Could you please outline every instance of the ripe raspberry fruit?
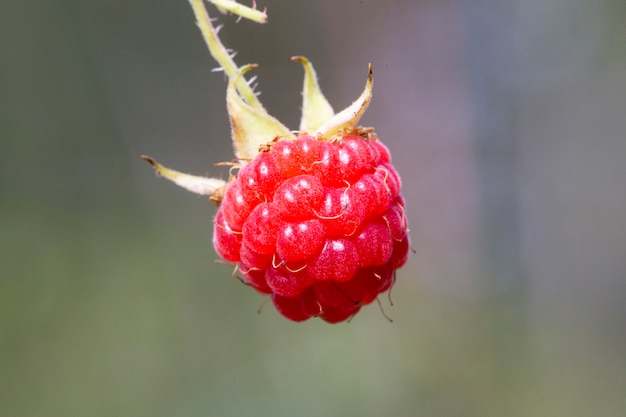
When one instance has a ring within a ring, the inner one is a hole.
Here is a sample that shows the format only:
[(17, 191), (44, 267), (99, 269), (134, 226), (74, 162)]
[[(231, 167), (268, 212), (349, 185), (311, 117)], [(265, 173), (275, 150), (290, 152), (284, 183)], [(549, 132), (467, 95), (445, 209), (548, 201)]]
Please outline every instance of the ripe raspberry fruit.
[[(392, 284), (394, 270), (406, 261), (408, 246), (402, 244), (408, 237), (403, 201), (399, 193), (399, 176), (389, 162), (389, 153), (380, 142), (372, 138), (348, 135), (332, 142), (306, 134), (293, 139), (283, 139), (271, 144), (250, 163), (241, 168), (236, 178), (229, 184), (215, 219), (214, 242), (217, 253), (226, 260), (239, 263), (245, 281), (262, 293), (271, 291), (276, 308), (286, 317), (299, 322), (315, 315), (333, 323), (348, 318)], [(242, 200), (238, 191), (254, 183), (246, 200)], [(225, 219), (235, 219), (232, 224)], [(333, 165), (325, 164), (332, 159)]]
[(191, 1), (212, 54), (229, 75), (227, 102), (231, 122), (233, 141), (237, 158), (228, 182), (209, 178), (195, 177), (170, 170), (145, 157), (163, 176), (192, 191), (209, 195), (219, 206), (214, 222), (213, 242), (216, 251), (224, 260), (238, 265), (243, 282), (263, 294), (269, 294), (277, 310), (290, 320), (301, 321), (316, 316), (330, 323), (337, 323), (350, 318), (393, 284), (396, 269), (404, 265), (408, 258), (409, 238), (400, 178), (392, 165), (389, 151), (377, 138), (372, 129), (359, 127), (358, 122), (371, 100), (372, 84), (371, 66), (365, 90), (351, 106), (336, 114), (321, 93), (313, 67), (305, 58), (295, 57), (305, 68), (303, 112), (299, 133), (295, 135), (265, 111), (243, 76), (252, 66), (236, 68), (219, 42), (201, 1)]

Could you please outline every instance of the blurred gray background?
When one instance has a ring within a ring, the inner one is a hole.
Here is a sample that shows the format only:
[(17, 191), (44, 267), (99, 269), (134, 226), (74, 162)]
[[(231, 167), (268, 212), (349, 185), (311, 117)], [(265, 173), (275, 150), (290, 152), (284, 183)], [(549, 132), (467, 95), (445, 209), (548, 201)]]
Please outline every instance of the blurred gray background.
[(415, 255), (398, 274), (391, 307), (385, 296), (380, 301), (394, 322), (389, 324), (375, 305), (366, 307), (349, 324), (329, 325), (318, 320), (297, 324), (281, 318), (270, 305), (257, 314), (263, 298), (231, 277), (229, 266), (217, 264), (211, 243), (213, 205), (156, 177), (138, 155), (147, 153), (168, 166), (201, 175), (226, 176), (214, 163), (232, 159), (225, 102), (225, 81), (205, 47), (186, 0), (10, 1), (0, 3), (0, 416), (38, 417), (45, 416), (302, 416), (622, 416), (626, 414), (626, 59), (626, 3), (618, 0), (396, 1), (352, 0), (285, 1), (259, 0), (259, 7), (268, 7), (270, 24), (260, 25), (221, 15), (223, 42), (239, 51), (237, 63), (258, 62), (261, 97), (268, 110), (293, 129), (298, 125), (302, 68), (288, 58), (304, 54), (316, 65), (322, 88), (337, 110), (353, 102), (364, 85), (368, 61), (374, 66), (374, 100), (362, 123), (374, 127), (394, 154), (394, 162), (403, 179)]

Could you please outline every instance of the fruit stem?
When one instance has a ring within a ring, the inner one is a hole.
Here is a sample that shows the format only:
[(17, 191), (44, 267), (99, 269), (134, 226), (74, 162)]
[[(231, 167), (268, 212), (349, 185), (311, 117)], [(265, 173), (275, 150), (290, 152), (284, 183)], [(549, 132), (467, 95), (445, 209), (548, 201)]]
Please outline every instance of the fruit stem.
[(215, 5), (218, 9), (224, 13), (229, 12), (236, 14), (244, 18), (260, 23), (267, 23), (267, 17), (266, 10), (260, 11), (256, 9), (256, 2), (253, 0), (253, 7), (248, 7), (240, 4), (235, 1), (231, 0), (207, 0)]
[[(231, 55), (219, 39), (216, 28), (214, 27), (202, 0), (189, 0), (197, 21), (197, 24), (208, 47), (211, 54), (230, 79), (234, 78), (239, 74), (240, 70), (233, 60)], [(222, 0), (209, 0), (222, 10), (230, 11), (240, 16), (264, 23), (267, 17), (265, 13), (236, 3), (232, 1)], [(239, 77), (236, 83), (236, 87), (243, 99), (251, 106), (260, 109), (264, 109), (261, 103), (258, 99), (253, 90), (243, 77)], [(258, 17), (259, 14), (265, 17), (263, 18)]]

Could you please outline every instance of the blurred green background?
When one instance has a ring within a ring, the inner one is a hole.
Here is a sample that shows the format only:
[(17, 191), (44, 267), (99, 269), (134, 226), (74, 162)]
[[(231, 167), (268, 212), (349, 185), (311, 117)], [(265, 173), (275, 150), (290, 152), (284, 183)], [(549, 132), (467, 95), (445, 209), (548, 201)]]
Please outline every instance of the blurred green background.
[(402, 174), (415, 253), (393, 287), (393, 308), (384, 296), (380, 302), (395, 322), (389, 324), (375, 305), (365, 308), (349, 324), (329, 325), (318, 320), (297, 324), (281, 318), (270, 304), (257, 314), (263, 298), (231, 277), (229, 266), (217, 264), (211, 243), (213, 205), (158, 178), (138, 156), (145, 152), (169, 166), (196, 174), (227, 175), (212, 163), (232, 159), (225, 103), (225, 82), (205, 48), (187, 1), (54, 0), (0, 2), (0, 417), (71, 416), (363, 416), (626, 416), (626, 28), (626, 5), (619, 0), (393, 1), (356, 0), (280, 1), (258, 0), (270, 13), (268, 26), (221, 16), (223, 42), (239, 51), (237, 63), (259, 62), (261, 98), (272, 114), (294, 129), (298, 122), (302, 69), (288, 58), (304, 54), (315, 63), (323, 89), (337, 110), (349, 104), (362, 91), (368, 61), (374, 63), (374, 100), (362, 123), (373, 126), (392, 151), (396, 168)]

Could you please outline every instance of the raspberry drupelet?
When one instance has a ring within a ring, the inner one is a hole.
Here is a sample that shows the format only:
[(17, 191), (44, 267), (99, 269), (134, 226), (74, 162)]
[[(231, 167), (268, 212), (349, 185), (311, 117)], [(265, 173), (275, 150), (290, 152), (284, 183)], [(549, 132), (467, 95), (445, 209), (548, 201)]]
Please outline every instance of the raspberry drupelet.
[(371, 66), (365, 90), (351, 106), (336, 114), (321, 93), (312, 64), (302, 56), (293, 58), (303, 64), (305, 71), (303, 114), (299, 131), (295, 135), (266, 112), (247, 83), (242, 83), (244, 73), (254, 66), (236, 68), (227, 54), (219, 54), (221, 45), (201, 2), (190, 0), (204, 36), (213, 55), (226, 71), (230, 67), (227, 101), (236, 156), (228, 182), (216, 179), (191, 176), (167, 169), (148, 157), (143, 157), (154, 166), (159, 174), (194, 192), (209, 195), (219, 206), (214, 222), (213, 244), (217, 253), (225, 260), (236, 265), (243, 282), (262, 294), (270, 295), (278, 312), (296, 322), (318, 317), (329, 323), (337, 323), (348, 319), (391, 287), (395, 279), (395, 271), (407, 262), (410, 244), (400, 177), (392, 165), (389, 151), (379, 140), (371, 128), (357, 126), (371, 99), (372, 83)]

